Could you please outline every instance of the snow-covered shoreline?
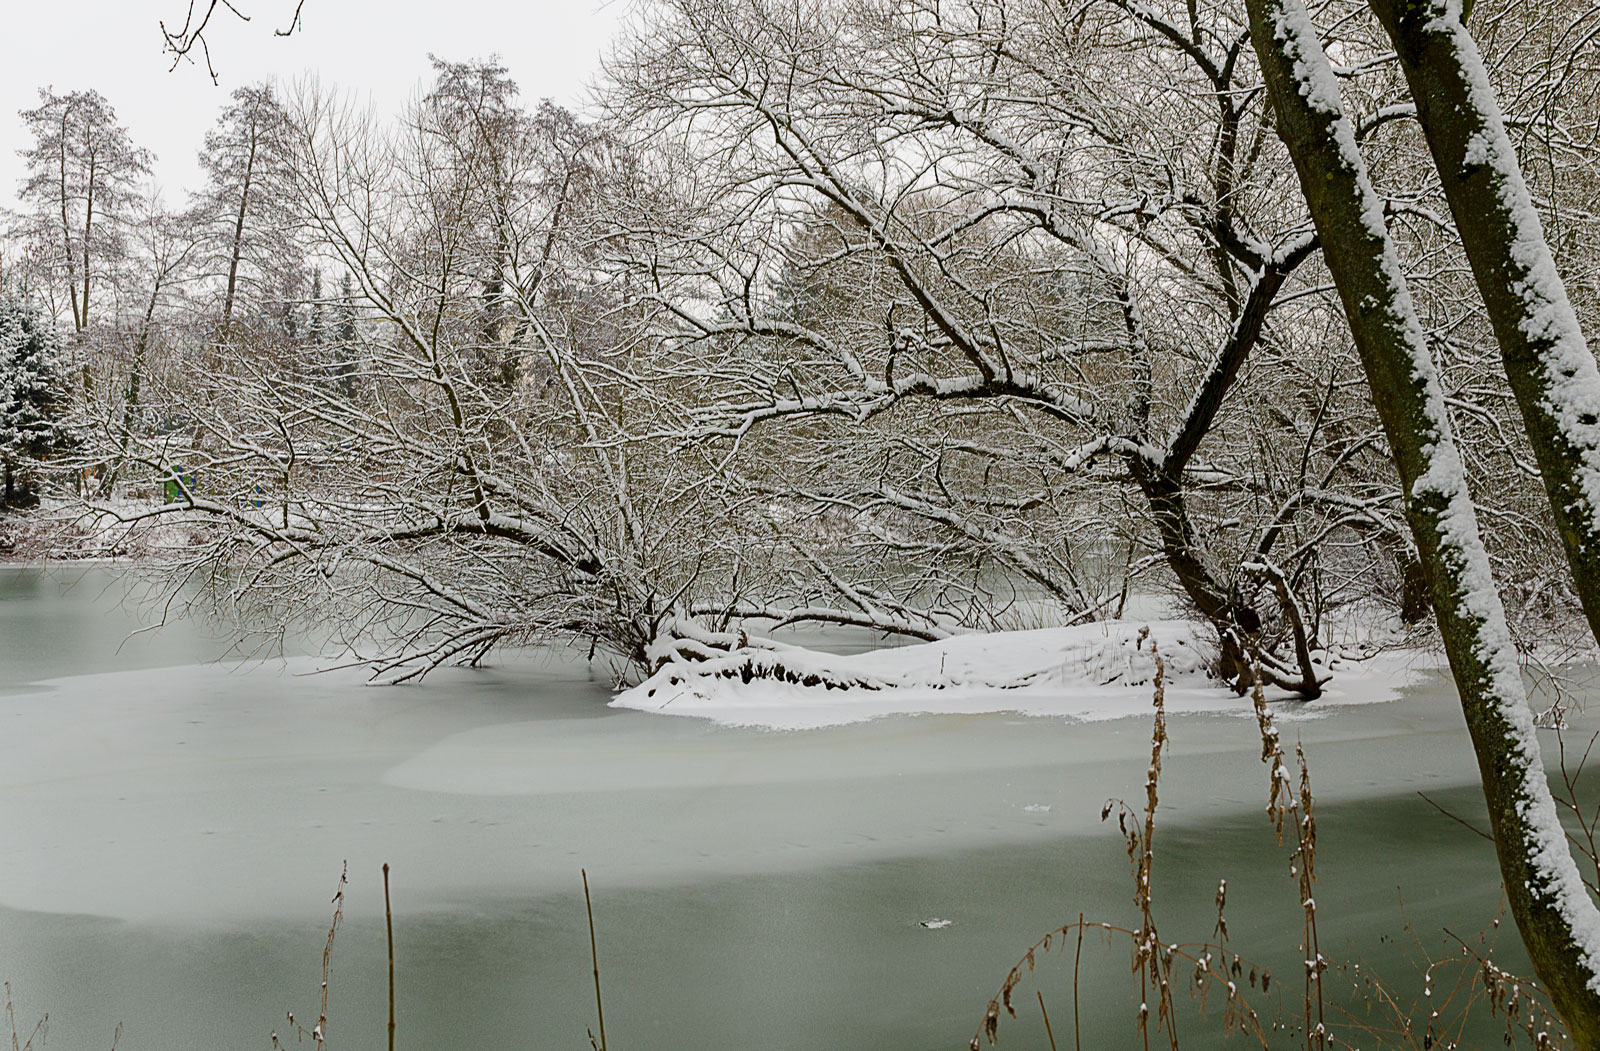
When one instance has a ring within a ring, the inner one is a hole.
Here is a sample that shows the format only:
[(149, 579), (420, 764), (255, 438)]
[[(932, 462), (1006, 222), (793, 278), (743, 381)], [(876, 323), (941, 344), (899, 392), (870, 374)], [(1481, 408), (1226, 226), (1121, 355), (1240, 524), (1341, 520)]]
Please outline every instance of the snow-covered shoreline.
[[(785, 729), (816, 729), (893, 715), (1015, 713), (1097, 721), (1149, 715), (1155, 666), (1151, 643), (1158, 645), (1165, 669), (1165, 706), (1172, 713), (1251, 714), (1251, 704), (1212, 676), (1208, 667), (1214, 648), (1203, 623), (1180, 620), (1102, 622), (1073, 627), (959, 636), (937, 642), (842, 655), (785, 645), (737, 651), (724, 658), (695, 664), (673, 662), (612, 700), (612, 706), (662, 714), (705, 718), (722, 725)], [(1436, 654), (1407, 648), (1359, 657), (1330, 653), (1327, 658), (1334, 677), (1326, 695), (1304, 710), (1389, 701), (1440, 662)], [(804, 683), (807, 679), (871, 684), (836, 690)], [(763, 670), (781, 663), (785, 676), (742, 674), (753, 662)]]

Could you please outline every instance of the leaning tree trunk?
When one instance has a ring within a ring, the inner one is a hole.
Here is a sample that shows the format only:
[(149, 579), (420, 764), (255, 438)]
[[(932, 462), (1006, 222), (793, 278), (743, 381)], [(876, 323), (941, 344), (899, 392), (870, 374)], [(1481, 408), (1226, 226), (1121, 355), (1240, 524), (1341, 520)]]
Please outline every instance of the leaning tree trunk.
[(219, 334), (219, 342), (226, 344), (230, 337), (232, 315), (234, 310), (238, 277), (242, 254), (243, 239), (249, 207), (256, 150), (256, 135), (252, 126), (235, 224), (231, 239), (229, 262)]
[(1545, 775), (1532, 717), (1430, 354), (1384, 223), (1382, 203), (1367, 175), (1332, 72), (1301, 0), (1247, 0), (1252, 35), (1283, 140), (1289, 149), (1345, 311), (1406, 495), (1406, 511), (1429, 582), (1433, 603), (1477, 757), (1510, 907), (1536, 970), (1578, 1048), (1600, 1048), (1600, 912), (1589, 899), (1562, 832)]
[(1600, 375), (1554, 262), (1476, 44), (1462, 22), (1460, 3), (1443, 0), (1369, 0), (1392, 39), (1497, 342), (1536, 459), (1591, 631), (1600, 641)]

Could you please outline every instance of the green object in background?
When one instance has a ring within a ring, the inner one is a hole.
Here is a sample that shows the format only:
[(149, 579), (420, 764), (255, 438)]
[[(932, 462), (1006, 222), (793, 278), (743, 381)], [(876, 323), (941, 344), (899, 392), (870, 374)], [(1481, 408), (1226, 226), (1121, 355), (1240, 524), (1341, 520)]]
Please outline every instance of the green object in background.
[(168, 476), (164, 484), (164, 503), (169, 504), (187, 501), (186, 490), (191, 494), (194, 490), (194, 481), (193, 474), (185, 471), (181, 466), (169, 469)]

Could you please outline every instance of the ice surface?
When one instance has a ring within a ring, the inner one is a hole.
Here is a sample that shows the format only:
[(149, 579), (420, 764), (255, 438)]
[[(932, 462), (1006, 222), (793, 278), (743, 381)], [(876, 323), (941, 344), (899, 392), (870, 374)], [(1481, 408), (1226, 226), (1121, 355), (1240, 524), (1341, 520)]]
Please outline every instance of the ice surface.
[[(417, 687), (372, 687), (352, 673), (309, 675), (311, 661), (239, 667), (185, 666), (58, 678), (0, 698), (0, 906), (166, 923), (209, 923), (319, 914), (341, 861), (368, 872), (387, 860), (406, 875), (408, 909), (447, 908), (452, 901), (567, 889), (580, 865), (604, 873), (612, 886), (651, 886), (743, 872), (782, 872), (1098, 831), (1098, 809), (1107, 796), (1137, 796), (1148, 746), (1149, 687), (1105, 686), (1115, 701), (1095, 707), (1086, 688), (1073, 695), (1101, 721), (1030, 719), (996, 713), (887, 717), (864, 723), (783, 734), (609, 708), (610, 684), (576, 660), (539, 656), (485, 671), (449, 670)], [(1402, 779), (1470, 780), (1470, 754), (1448, 708), (1425, 716), (1447, 744), (1421, 759), (1404, 758), (1423, 711), (1374, 704), (1371, 719), (1331, 702), (1281, 705), (1282, 717), (1323, 738), (1387, 738), (1387, 748), (1359, 748), (1347, 774), (1357, 794)], [(1201, 716), (1176, 722), (1167, 796), (1171, 818), (1258, 808), (1258, 744), (1248, 720)], [(1199, 680), (1192, 688), (1192, 712), (1244, 712), (1240, 700)]]
[[(0, 570), (0, 656), (15, 687), (0, 693), (0, 971), (20, 989), (19, 1016), (50, 1011), (52, 1044), (92, 1047), (125, 1020), (121, 1049), (246, 1045), (315, 1003), (333, 885), (346, 859), (352, 882), (334, 965), (331, 1041), (358, 1051), (383, 1047), (385, 956), (379, 865), (393, 864), (402, 1027), (419, 1044), (498, 1048), (507, 1032), (570, 1033), (579, 1044), (593, 1004), (579, 867), (594, 883), (609, 1030), (636, 1045), (667, 1049), (824, 1047), (843, 1027), (890, 1051), (963, 1044), (1002, 974), (1040, 931), (1079, 911), (1118, 920), (1130, 906), (1121, 838), (1098, 818), (1108, 797), (1140, 800), (1149, 747), (1149, 687), (1111, 687), (1130, 718), (1022, 717), (1012, 713), (899, 715), (787, 733), (611, 708), (610, 676), (572, 655), (527, 654), (487, 670), (448, 670), (419, 686), (371, 688), (356, 674), (301, 675), (312, 663), (198, 666), (192, 654), (213, 644), (170, 633), (123, 641), (129, 623), (98, 598), (99, 588), (9, 590)], [(1398, 927), (1398, 911), (1372, 905), (1372, 885), (1405, 885), (1410, 917), (1440, 915), (1454, 927), (1492, 916), (1499, 882), (1490, 850), (1414, 797), (1416, 788), (1466, 814), (1481, 796), (1454, 694), (1441, 681), (1385, 656), (1345, 671), (1326, 700), (1273, 704), (1286, 740), (1303, 739), (1311, 756), (1325, 841), (1319, 913)], [(1162, 782), (1161, 861), (1174, 889), (1198, 880), (1192, 900), (1162, 899), (1172, 931), (1209, 932), (1217, 875), (1227, 875), (1236, 936), (1249, 937), (1251, 890), (1291, 911), (1262, 930), (1297, 930), (1299, 910), (1263, 809), (1265, 774), (1253, 720), (1196, 711), (1172, 716)], [(1086, 1004), (1125, 991), (1126, 954), (1118, 947)], [(1110, 1040), (1128, 1028), (1113, 1008), (1085, 1014)], [(1458, 891), (1469, 869), (1477, 897), (1463, 918)], [(1428, 896), (1442, 870), (1454, 873), (1446, 900)], [(1396, 676), (1425, 677), (1394, 704)], [(709, 1036), (703, 1020), (740, 1004)], [(1339, 882), (1340, 863), (1359, 875), (1358, 887)], [(1218, 712), (1241, 703), (1215, 689)], [(30, 665), (51, 680), (25, 685)]]
[[(448, 909), (458, 902), (570, 892), (581, 865), (616, 887), (664, 887), (747, 873), (780, 873), (1104, 833), (1098, 814), (1107, 797), (1140, 797), (1149, 744), (1150, 685), (1148, 654), (1129, 625), (1109, 634), (1036, 632), (843, 657), (809, 653), (815, 661), (850, 661), (879, 675), (946, 675), (1030, 680), (1020, 689), (895, 690), (902, 712), (944, 703), (942, 713), (890, 714), (880, 690), (864, 701), (824, 692), (825, 720), (801, 691), (769, 693), (762, 709), (729, 711), (735, 721), (816, 727), (789, 733), (610, 707), (611, 677), (574, 654), (528, 653), (490, 669), (447, 669), (416, 686), (370, 687), (357, 672), (313, 673), (314, 661), (139, 668), (141, 638), (116, 651), (127, 629), (90, 587), (65, 598), (30, 592), (1, 602), (10, 624), (50, 624), (52, 630), (27, 636), (32, 655), (6, 654), (12, 672), (30, 662), (56, 671), (54, 678), (0, 694), (0, 907), (164, 923), (225, 923), (324, 915), (330, 883), (346, 858), (356, 874), (390, 862), (404, 876), (408, 911)], [(1397, 705), (1398, 683), (1423, 674), (1391, 656), (1344, 668), (1324, 700), (1275, 703), (1283, 730), (1314, 743), (1320, 790), (1331, 799), (1373, 796), (1411, 785), (1470, 784), (1476, 774), (1452, 692), (1432, 687)], [(1157, 622), (1152, 628), (1169, 660), (1172, 746), (1163, 781), (1164, 819), (1176, 823), (1260, 809), (1264, 769), (1247, 703), (1204, 679), (1184, 626)], [(68, 653), (95, 667), (126, 669), (59, 675)], [(352, 916), (374, 907), (370, 895), (351, 902)], [(737, 690), (721, 690), (717, 702), (738, 707)], [(163, 659), (182, 659), (168, 639)], [(683, 697), (667, 710), (691, 712)]]

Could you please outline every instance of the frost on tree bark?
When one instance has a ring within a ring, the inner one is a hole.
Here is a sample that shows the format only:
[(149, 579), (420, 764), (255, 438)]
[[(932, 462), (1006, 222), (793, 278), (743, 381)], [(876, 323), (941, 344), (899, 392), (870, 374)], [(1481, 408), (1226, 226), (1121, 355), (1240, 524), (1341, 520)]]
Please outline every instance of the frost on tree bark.
[(1407, 496), (1406, 511), (1429, 581), (1432, 598), (1478, 761), (1509, 903), (1535, 968), (1579, 1048), (1600, 1048), (1600, 913), (1587, 895), (1559, 823), (1545, 776), (1531, 714), (1429, 351), (1383, 221), (1382, 205), (1365, 171), (1334, 77), (1301, 0), (1248, 0), (1251, 30), (1282, 139), (1289, 149), (1354, 337)]
[(1522, 415), (1592, 633), (1600, 640), (1600, 375), (1558, 273), (1477, 46), (1464, 25), (1460, 0), (1369, 0), (1395, 46), (1422, 127), (1502, 355), (1505, 370)]

